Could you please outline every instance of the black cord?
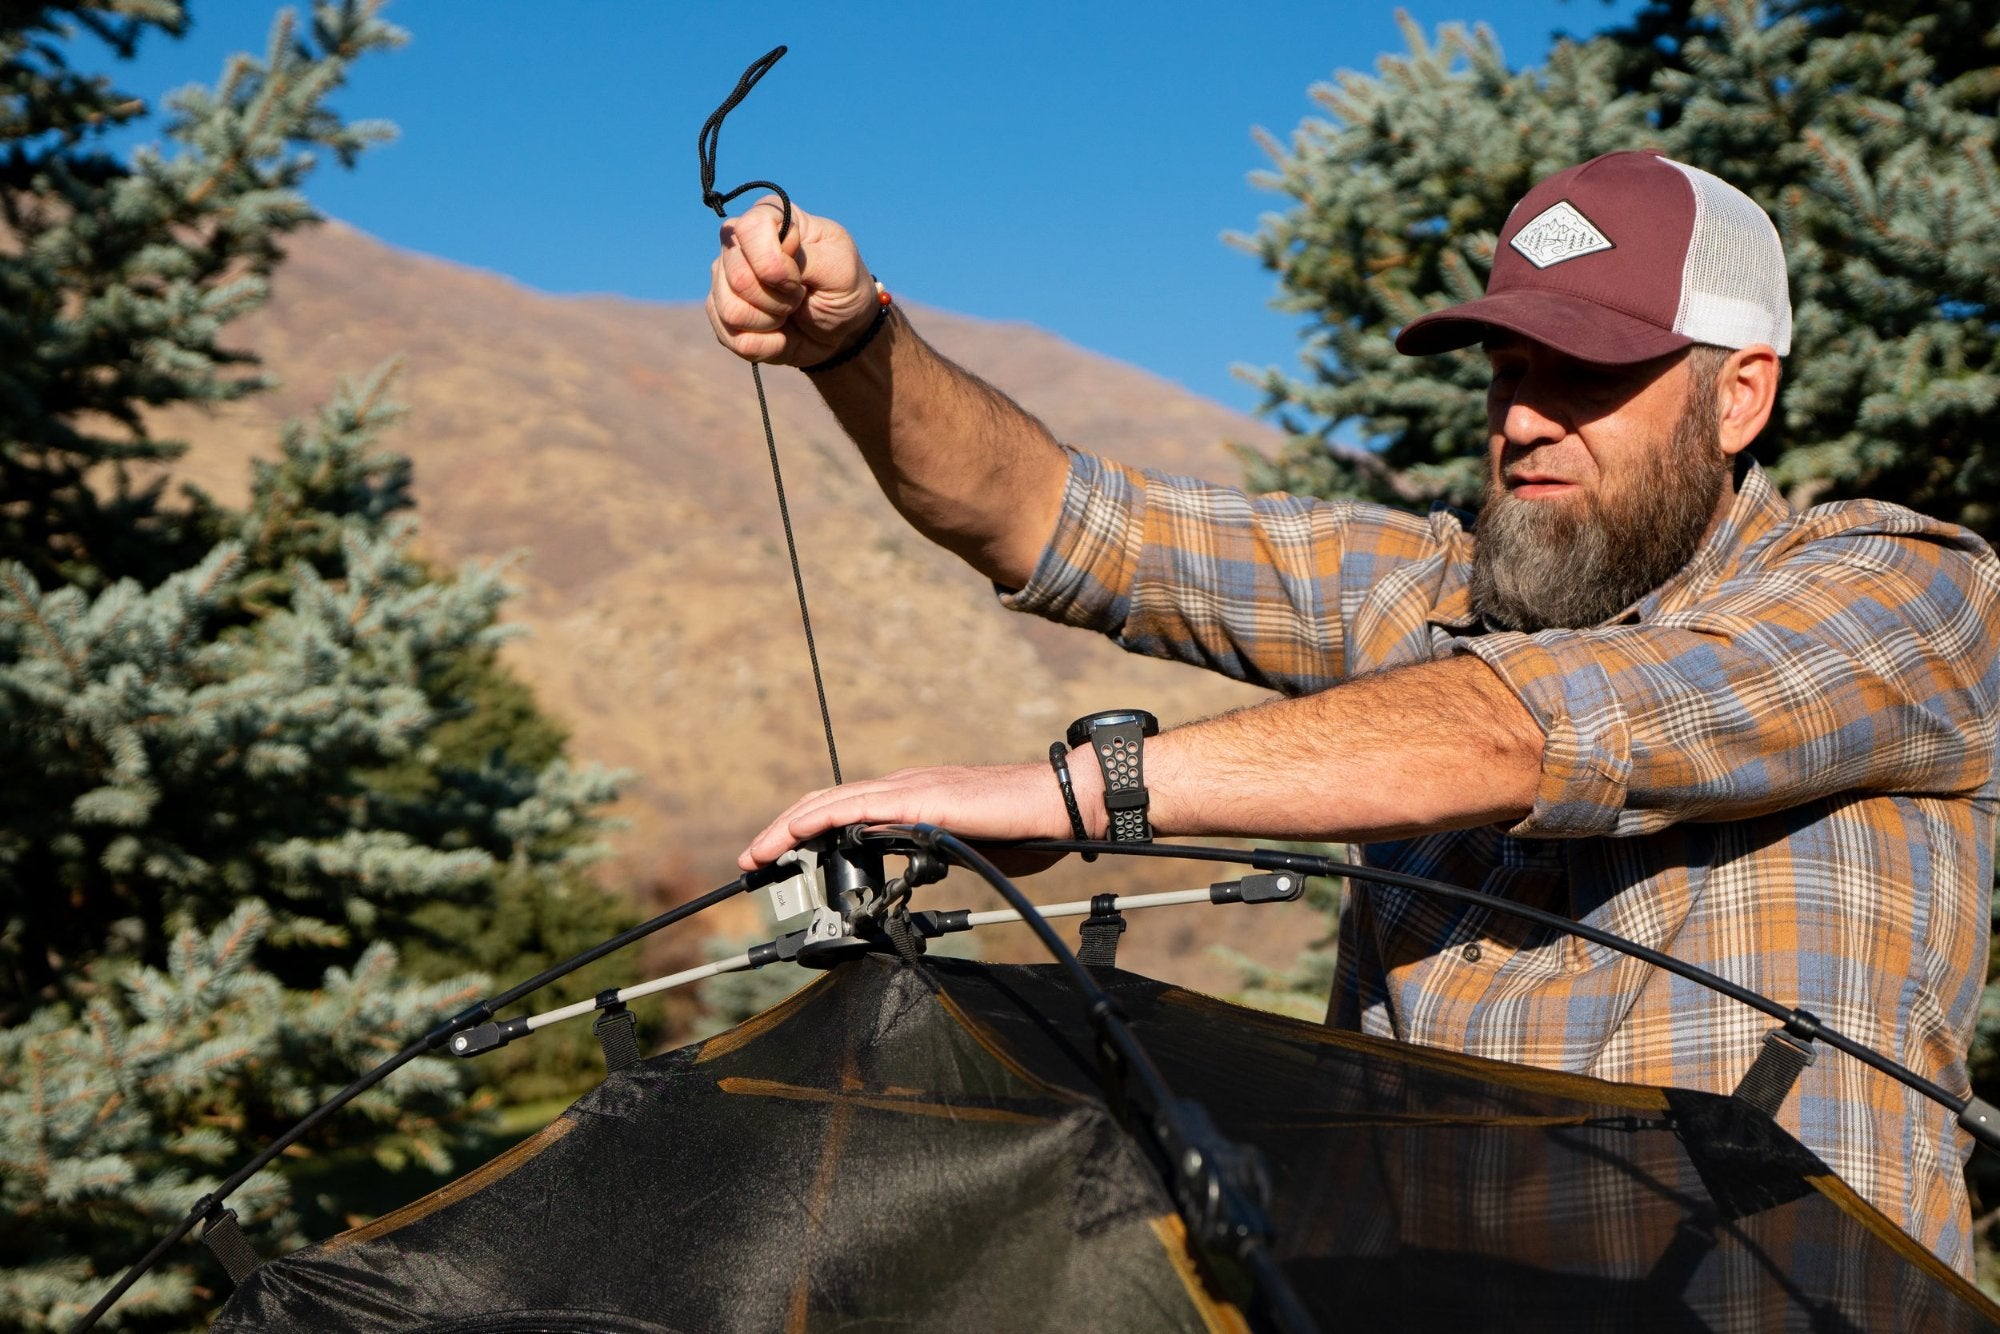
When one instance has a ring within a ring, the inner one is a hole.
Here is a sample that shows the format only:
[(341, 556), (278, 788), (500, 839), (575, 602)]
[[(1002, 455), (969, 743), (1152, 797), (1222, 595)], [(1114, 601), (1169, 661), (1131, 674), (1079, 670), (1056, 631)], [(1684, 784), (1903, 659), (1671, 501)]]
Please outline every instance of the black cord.
[[(835, 786), (843, 781), (820, 662), (818, 657), (792, 522), (789, 513), (776, 444), (760, 368), (755, 362), (751, 368), (803, 630)], [(722, 194), (714, 189), (719, 134), (725, 118), (788, 50), (782, 44), (749, 65), (730, 94), (704, 124), (697, 139), (703, 201), (720, 217), (726, 217), (726, 204), (753, 188), (764, 187), (779, 195), (782, 207), (780, 242), (788, 234), (793, 217), (789, 197), (781, 187), (769, 181), (751, 181)]]
[(759, 367), (753, 363), (751, 368), (758, 402), (795, 591), (834, 782), (837, 787), (843, 780), (824, 683), (809, 612), (805, 587), (792, 524), (789, 513), (767, 401)]

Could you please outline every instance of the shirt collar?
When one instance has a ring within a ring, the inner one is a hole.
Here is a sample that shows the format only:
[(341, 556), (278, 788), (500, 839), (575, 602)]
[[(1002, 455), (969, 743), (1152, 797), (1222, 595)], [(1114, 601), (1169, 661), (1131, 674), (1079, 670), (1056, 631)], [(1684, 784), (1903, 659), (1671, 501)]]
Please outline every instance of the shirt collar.
[(1746, 458), (1738, 476), (1736, 496), (1721, 522), (1709, 533), (1688, 563), (1667, 582), (1638, 601), (1610, 623), (1645, 621), (1687, 608), (1740, 571), (1748, 555), (1774, 531), (1792, 517), (1794, 512), (1754, 461)]

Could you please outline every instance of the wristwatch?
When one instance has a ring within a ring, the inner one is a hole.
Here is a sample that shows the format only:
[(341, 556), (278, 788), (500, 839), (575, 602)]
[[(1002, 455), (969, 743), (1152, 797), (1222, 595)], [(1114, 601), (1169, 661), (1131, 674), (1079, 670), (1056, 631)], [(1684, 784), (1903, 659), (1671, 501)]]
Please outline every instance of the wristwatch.
[(1125, 709), (1100, 712), (1081, 717), (1069, 725), (1066, 738), (1071, 749), (1088, 745), (1096, 756), (1104, 781), (1104, 805), (1109, 817), (1109, 837), (1112, 842), (1139, 843), (1151, 841), (1152, 833), (1147, 817), (1149, 794), (1144, 782), (1142, 757), (1143, 739), (1158, 734), (1159, 724), (1154, 715), (1142, 710)]

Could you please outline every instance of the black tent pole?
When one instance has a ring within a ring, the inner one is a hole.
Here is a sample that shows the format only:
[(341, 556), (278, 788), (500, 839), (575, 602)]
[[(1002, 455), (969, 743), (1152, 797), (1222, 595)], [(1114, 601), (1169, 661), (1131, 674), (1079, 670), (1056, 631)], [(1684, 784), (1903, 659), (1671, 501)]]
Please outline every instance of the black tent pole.
[(1908, 1087), (1953, 1113), (1958, 1125), (1984, 1146), (2000, 1151), (2000, 1110), (1975, 1095), (1961, 1098), (1896, 1061), (1831, 1028), (1803, 1008), (1789, 1008), (1757, 992), (1687, 962), (1577, 920), (1488, 893), (1422, 877), (1343, 862), (1321, 856), (1276, 849), (1226, 849), (1193, 844), (1130, 844), (1083, 840), (1036, 839), (1005, 845), (1028, 851), (1083, 852), (1245, 864), (1264, 870), (1356, 879), (1390, 885), (1485, 908), (1564, 932), (1648, 963), (1780, 1020), (1789, 1034), (1806, 1041), (1819, 1040)]
[(1132, 1030), (1116, 1000), (1106, 993), (1032, 902), (977, 849), (949, 831), (923, 824), (862, 829), (853, 835), (858, 842), (910, 845), (949, 857), (984, 878), (1021, 917), (1082, 993), (1089, 1018), (1115, 1068), (1104, 1071), (1107, 1092), (1114, 1101), (1130, 1101), (1127, 1078), (1137, 1083), (1150, 1105), (1136, 1118), (1129, 1107), (1112, 1108), (1127, 1125), (1141, 1132), (1168, 1175), (1173, 1200), (1196, 1245), (1245, 1266), (1272, 1327), (1286, 1334), (1317, 1334), (1319, 1327), (1294, 1290), (1272, 1251), (1261, 1162), (1222, 1136), (1196, 1101), (1176, 1097)]

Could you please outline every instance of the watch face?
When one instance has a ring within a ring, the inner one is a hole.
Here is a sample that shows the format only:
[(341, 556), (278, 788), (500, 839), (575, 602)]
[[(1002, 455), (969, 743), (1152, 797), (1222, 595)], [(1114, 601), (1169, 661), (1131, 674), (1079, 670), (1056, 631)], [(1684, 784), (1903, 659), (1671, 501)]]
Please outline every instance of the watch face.
[(1148, 711), (1134, 709), (1104, 711), (1084, 716), (1071, 723), (1067, 731), (1066, 740), (1073, 749), (1088, 743), (1091, 729), (1095, 727), (1106, 727), (1137, 723), (1141, 724), (1143, 736), (1157, 736), (1159, 729), (1157, 718)]

